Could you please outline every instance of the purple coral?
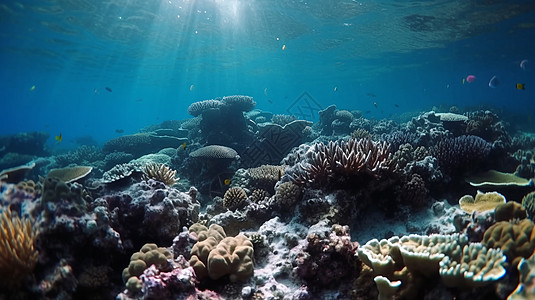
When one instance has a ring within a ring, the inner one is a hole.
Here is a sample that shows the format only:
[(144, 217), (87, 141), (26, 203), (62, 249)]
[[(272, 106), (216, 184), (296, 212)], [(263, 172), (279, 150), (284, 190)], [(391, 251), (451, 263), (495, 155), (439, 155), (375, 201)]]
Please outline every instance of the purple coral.
[(456, 172), (463, 171), (467, 168), (477, 166), (477, 164), (484, 162), (492, 149), (492, 145), (480, 137), (469, 135), (465, 135), (453, 138), (447, 138), (440, 141), (434, 146), (430, 148), (431, 154), (438, 159), (441, 169), (451, 172)]
[(304, 249), (297, 256), (294, 262), (296, 275), (304, 280), (317, 286), (330, 286), (341, 282), (342, 280), (351, 278), (359, 270), (360, 266), (359, 262), (355, 254), (359, 245), (357, 242), (352, 242), (349, 233), (349, 226), (334, 225), (331, 232), (328, 236), (321, 236), (317, 233), (308, 234), (307, 243)]

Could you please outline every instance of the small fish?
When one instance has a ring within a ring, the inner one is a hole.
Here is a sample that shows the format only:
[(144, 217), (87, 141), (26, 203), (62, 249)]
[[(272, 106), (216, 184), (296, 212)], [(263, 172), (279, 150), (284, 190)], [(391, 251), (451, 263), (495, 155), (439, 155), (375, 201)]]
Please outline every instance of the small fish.
[(371, 110), (366, 110), (365, 113), (367, 114), (371, 113)]
[(270, 99), (266, 100), (271, 104), (273, 104), (273, 101)]
[(377, 103), (375, 102), (373, 102), (373, 105), (376, 107), (374, 108), (378, 108)]
[(264, 95), (267, 96), (267, 88), (265, 88), (264, 91)]
[(115, 132), (118, 133), (124, 133), (124, 130), (120, 129), (115, 129)]
[(284, 44), (282, 47), (283, 52), (286, 48), (286, 45)]
[(108, 87), (105, 87), (105, 88), (108, 92), (112, 92), (112, 89)]
[(55, 139), (57, 142), (58, 143), (62, 142), (62, 135), (60, 132), (59, 136), (55, 136)]
[(376, 94), (370, 93), (365, 94), (369, 97), (375, 98), (377, 96), (375, 95)]
[(185, 150), (187, 145), (186, 142), (184, 142), (181, 147), (182, 147), (183, 150)]
[(465, 84), (466, 80), (467, 79), (463, 78), (462, 79), (463, 86)]
[(231, 184), (231, 180), (229, 179), (225, 179), (224, 182), (225, 185), (227, 186)]
[(189, 90), (192, 91), (193, 91), (195, 87), (192, 83), (192, 86), (191, 84)]
[(495, 88), (499, 85), (499, 81), (497, 77), (495, 76), (493, 76), (490, 80), (488, 84), (489, 87), (491, 88)]
[(93, 91), (94, 93), (95, 94), (99, 94), (99, 90), (96, 88), (95, 87)]
[(136, 102), (141, 102), (144, 100), (142, 98), (138, 98), (137, 100), (136, 98)]
[(528, 65), (528, 61), (529, 60), (525, 59), (521, 61), (520, 64), (520, 68), (525, 71), (527, 70)]
[(466, 82), (471, 83), (475, 81), (476, 80), (476, 76), (472, 75), (468, 75), (466, 78)]
[(338, 88), (336, 85), (334, 88), (334, 92), (337, 92)]
[(34, 84), (30, 89), (30, 91), (34, 91), (36, 87)]
[(520, 90), (525, 90), (525, 84), (521, 83), (517, 83), (516, 86), (517, 89)]
[(395, 107), (398, 108), (399, 108), (399, 105), (398, 104), (394, 104)]

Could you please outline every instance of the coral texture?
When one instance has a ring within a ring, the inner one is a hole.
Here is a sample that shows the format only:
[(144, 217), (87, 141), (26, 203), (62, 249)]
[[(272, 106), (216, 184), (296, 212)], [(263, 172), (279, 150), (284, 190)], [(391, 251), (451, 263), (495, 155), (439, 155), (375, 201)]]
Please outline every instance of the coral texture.
[(179, 178), (176, 178), (176, 170), (173, 170), (164, 164), (149, 163), (144, 166), (143, 171), (143, 177), (146, 181), (150, 178), (161, 182), (168, 186), (172, 186), (178, 182)]
[(21, 283), (24, 278), (32, 273), (38, 260), (38, 251), (34, 248), (35, 239), (38, 233), (37, 228), (31, 219), (25, 218), (21, 219), (16, 213), (12, 213), (10, 209), (4, 209), (0, 216), (0, 285), (9, 288), (15, 288)]

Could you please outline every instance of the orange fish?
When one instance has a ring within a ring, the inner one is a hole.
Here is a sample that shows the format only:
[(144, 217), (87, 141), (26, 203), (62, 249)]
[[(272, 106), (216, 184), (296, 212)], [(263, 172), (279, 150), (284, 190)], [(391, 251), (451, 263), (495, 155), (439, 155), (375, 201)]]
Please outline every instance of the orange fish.
[(182, 145), (183, 150), (187, 149), (186, 148), (186, 143), (185, 141)]
[(229, 184), (230, 186), (231, 180), (229, 179), (225, 179), (224, 182), (224, 184), (228, 186)]

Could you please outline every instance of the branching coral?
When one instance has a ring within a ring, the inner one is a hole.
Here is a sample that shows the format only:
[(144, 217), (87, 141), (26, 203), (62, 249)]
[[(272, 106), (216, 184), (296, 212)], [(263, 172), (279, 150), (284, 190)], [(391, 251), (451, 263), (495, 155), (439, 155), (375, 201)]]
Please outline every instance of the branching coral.
[(297, 165), (297, 171), (293, 178), (294, 182), (301, 184), (308, 184), (314, 186), (337, 185), (351, 184), (356, 179), (361, 179), (366, 177), (378, 179), (386, 171), (393, 171), (395, 166), (394, 162), (391, 158), (390, 147), (386, 142), (376, 142), (369, 139), (349, 139), (348, 141), (332, 142), (325, 144), (317, 143), (306, 155), (307, 157)]
[(26, 218), (22, 219), (17, 215), (6, 209), (0, 216), (0, 286), (4, 286), (10, 288), (16, 287), (27, 275), (31, 274), (38, 260), (38, 251), (34, 248), (34, 244), (37, 234), (37, 230), (31, 220)]
[(167, 165), (163, 164), (150, 163), (145, 165), (143, 169), (143, 180), (153, 179), (161, 182), (168, 186), (172, 186), (178, 182), (179, 178), (176, 178), (176, 170), (171, 169)]

